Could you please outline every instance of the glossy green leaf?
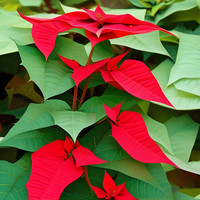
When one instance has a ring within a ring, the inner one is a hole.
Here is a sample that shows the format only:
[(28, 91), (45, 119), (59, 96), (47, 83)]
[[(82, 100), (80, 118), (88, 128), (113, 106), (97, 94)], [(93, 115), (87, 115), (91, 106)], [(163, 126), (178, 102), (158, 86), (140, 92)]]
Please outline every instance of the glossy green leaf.
[(176, 109), (181, 110), (199, 109), (200, 107), (200, 97), (196, 95), (178, 90), (177, 90), (173, 84), (168, 86), (167, 85), (169, 79), (170, 71), (172, 68), (174, 64), (173, 62), (169, 60), (165, 60), (157, 67), (152, 71), (169, 101), (173, 104)]
[(56, 124), (65, 130), (70, 134), (74, 141), (76, 141), (76, 139), (81, 130), (95, 123), (96, 121), (96, 115), (91, 113), (87, 113), (78, 111), (56, 111), (51, 113), (55, 121), (55, 125)]
[(158, 31), (154, 31), (152, 32), (143, 34), (139, 34), (127, 36), (111, 40), (111, 44), (121, 45), (125, 46), (142, 51), (151, 52), (169, 56), (168, 52), (167, 52), (160, 41), (159, 33)]
[(193, 8), (197, 6), (197, 1), (195, 0), (184, 0), (182, 1), (177, 1), (172, 4), (166, 9), (162, 12), (156, 15), (155, 19), (156, 23), (157, 23), (163, 19), (176, 12), (181, 11), (188, 10)]
[(26, 154), (19, 160), (16, 163), (12, 164), (5, 161), (0, 161), (0, 199), (9, 199), (22, 200), (26, 200), (28, 199), (28, 195), (27, 190), (25, 185), (28, 181), (30, 175), (31, 167), (31, 161), (30, 154)]
[(43, 94), (45, 99), (47, 99), (51, 97), (62, 93), (66, 91), (74, 86), (74, 81), (70, 78), (71, 74), (67, 68), (61, 61), (51, 60), (46, 61), (42, 53), (37, 49), (33, 47), (29, 46), (18, 46), (19, 52), (22, 60), (22, 64), (27, 70), (29, 74), (31, 80), (36, 83), (38, 87), (39, 87)]

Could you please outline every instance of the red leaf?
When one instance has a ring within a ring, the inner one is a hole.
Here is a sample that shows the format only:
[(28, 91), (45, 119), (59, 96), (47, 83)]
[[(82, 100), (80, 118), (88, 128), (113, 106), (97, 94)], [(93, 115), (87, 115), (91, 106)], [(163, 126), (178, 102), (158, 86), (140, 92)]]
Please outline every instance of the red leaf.
[(75, 149), (74, 149), (72, 153), (74, 157), (76, 164), (77, 168), (78, 167), (86, 165), (90, 165), (99, 164), (107, 162), (108, 161), (105, 161), (101, 159), (96, 156), (95, 155), (95, 154), (88, 149), (84, 147), (80, 146)]
[(72, 156), (67, 159), (67, 155), (64, 149), (64, 141), (58, 140), (44, 146), (34, 153), (32, 155), (32, 165), (31, 176), (26, 186), (27, 186), (29, 197), (30, 200), (40, 199), (41, 200), (58, 200), (61, 194), (65, 187), (80, 177), (83, 173), (83, 169), (80, 167), (76, 167), (74, 162)]
[(115, 200), (138, 200), (132, 196), (128, 191), (125, 186), (123, 187), (122, 188), (119, 194), (119, 196), (118, 194), (115, 198)]
[(103, 67), (110, 59), (111, 58), (109, 58), (96, 62), (93, 64), (79, 67), (79, 65), (75, 60), (71, 60), (63, 57), (59, 55), (59, 56), (63, 62), (74, 70), (73, 74), (71, 76), (75, 83), (78, 88), (79, 83), (83, 80), (88, 77), (93, 73), (98, 70), (98, 69)]
[(168, 100), (162, 91), (156, 79), (152, 73), (147, 66), (143, 63), (139, 61), (133, 60), (125, 60), (121, 65), (119, 69), (119, 71), (115, 71), (111, 72), (110, 73), (113, 78), (124, 90), (133, 95), (137, 97), (145, 100), (159, 102), (173, 107), (173, 106)]
[(112, 135), (117, 141), (124, 150), (132, 157), (137, 160), (141, 162), (148, 163), (166, 163), (175, 166), (175, 164), (170, 160), (167, 157), (162, 151), (155, 141), (150, 137), (145, 123), (142, 117), (139, 113), (128, 111), (123, 111), (119, 116), (117, 120), (119, 120), (118, 121), (116, 125), (112, 123), (111, 122), (112, 130)]
[(106, 193), (101, 189), (95, 186), (92, 186), (92, 188), (98, 198), (105, 198)]
[(116, 185), (114, 181), (110, 175), (105, 171), (105, 173), (103, 181), (103, 187), (106, 192), (112, 196), (113, 191), (115, 191), (115, 194), (117, 192), (116, 189)]

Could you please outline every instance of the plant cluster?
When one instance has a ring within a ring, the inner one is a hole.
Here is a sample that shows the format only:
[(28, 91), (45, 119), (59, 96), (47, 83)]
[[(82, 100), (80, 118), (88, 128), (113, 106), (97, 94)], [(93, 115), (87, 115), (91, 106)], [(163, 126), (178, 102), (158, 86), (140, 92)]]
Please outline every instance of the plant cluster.
[[(32, 16), (27, 16), (23, 9), (18, 9), (18, 13), (1, 10), (1, 16), (8, 20), (2, 32), (9, 44), (4, 44), (6, 48), (2, 48), (2, 52), (9, 59), (16, 57), (22, 61), (18, 70), (12, 71), (14, 75), (7, 84), (5, 88), (8, 96), (1, 101), (2, 109), (0, 148), (15, 156), (0, 162), (0, 199), (37, 199), (50, 200), (63, 199), (87, 200), (104, 199), (127, 200), (162, 200), (190, 200), (199, 198), (200, 175), (199, 148), (199, 123), (198, 112), (188, 112), (200, 108), (199, 79), (199, 61), (198, 56), (200, 49), (196, 42), (200, 40), (198, 34), (199, 27), (198, 21), (194, 22), (194, 16), (190, 17), (192, 27), (180, 17), (183, 22), (174, 28), (177, 21), (173, 16), (182, 16), (178, 11), (189, 2), (185, 1), (151, 1), (152, 5), (151, 12), (147, 12), (146, 18), (153, 22), (144, 21), (145, 13), (141, 5), (147, 5), (147, 2), (130, 0), (128, 5), (132, 5), (133, 9), (106, 9), (98, 5), (93, 9), (77, 9), (61, 4), (64, 14), (60, 15), (40, 14)], [(51, 12), (61, 12), (59, 7), (52, 7), (51, 1), (41, 4), (39, 9)], [(191, 10), (185, 12), (200, 12), (196, 1), (190, 1)], [(31, 102), (26, 102), (21, 106), (13, 107), (25, 97)], [(15, 69), (19, 66), (20, 60), (17, 60)], [(9, 122), (16, 122), (11, 128)], [(194, 188), (191, 192), (184, 188)], [(156, 23), (160, 23), (164, 28), (159, 27)], [(10, 109), (4, 109), (7, 103)], [(181, 184), (176, 180), (184, 180)], [(174, 30), (168, 32), (169, 27)]]

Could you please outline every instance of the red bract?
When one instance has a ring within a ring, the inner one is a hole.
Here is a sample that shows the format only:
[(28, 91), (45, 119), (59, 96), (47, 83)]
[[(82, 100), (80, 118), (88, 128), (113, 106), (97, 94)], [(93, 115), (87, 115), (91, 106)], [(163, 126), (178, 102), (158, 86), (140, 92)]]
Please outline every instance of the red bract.
[(132, 95), (145, 100), (159, 102), (167, 105), (173, 107), (173, 106), (168, 100), (162, 91), (156, 79), (150, 70), (143, 62), (129, 59), (123, 62), (118, 69), (117, 65), (120, 61), (127, 53), (125, 53), (111, 59), (110, 58), (99, 61), (91, 65), (88, 65), (83, 67), (79, 67), (79, 64), (75, 60), (71, 60), (60, 56), (63, 62), (74, 70), (74, 71), (71, 77), (75, 82), (77, 86), (83, 80), (95, 72), (100, 72), (105, 82), (107, 82), (119, 89), (126, 91)]
[(137, 160), (141, 162), (148, 163), (166, 163), (171, 165), (176, 166), (162, 151), (161, 149), (156, 143), (149, 135), (146, 125), (141, 115), (138, 113), (130, 111), (124, 111), (119, 115), (120, 108), (122, 104), (120, 104), (115, 107), (111, 109), (105, 105), (104, 104), (105, 111), (108, 117), (112, 120), (111, 124), (112, 128), (112, 135), (124, 150), (132, 157)]
[(77, 179), (82, 175), (84, 171), (82, 166), (86, 165), (97, 164), (107, 162), (100, 159), (93, 154), (90, 150), (86, 148), (81, 146), (78, 141), (74, 144), (70, 138), (66, 137), (65, 141), (61, 140), (57, 140), (44, 146), (32, 154), (32, 166), (31, 175), (29, 180), (26, 186), (28, 191), (29, 200), (57, 200), (60, 196), (65, 187)]
[(79, 11), (68, 13), (52, 19), (47, 19), (28, 17), (24, 16), (20, 14), (21, 17), (33, 24), (32, 35), (36, 45), (41, 51), (47, 59), (53, 49), (55, 44), (55, 40), (58, 33), (66, 31), (72, 28), (81, 28), (86, 30), (86, 34), (88, 38), (91, 42), (93, 46), (98, 43), (105, 40), (122, 37), (128, 35), (134, 34), (138, 34), (150, 32), (157, 30), (159, 30), (167, 33), (173, 35), (169, 32), (152, 23), (139, 20), (131, 15), (130, 14), (118, 15), (105, 14), (98, 5), (95, 11), (88, 10), (84, 8), (85, 12)]
[(128, 191), (125, 186), (125, 183), (117, 186), (116, 185), (114, 181), (110, 175), (105, 171), (104, 179), (103, 182), (103, 186), (104, 190), (101, 189), (95, 186), (92, 186), (92, 188), (98, 198), (107, 199), (124, 200), (138, 200), (132, 196)]

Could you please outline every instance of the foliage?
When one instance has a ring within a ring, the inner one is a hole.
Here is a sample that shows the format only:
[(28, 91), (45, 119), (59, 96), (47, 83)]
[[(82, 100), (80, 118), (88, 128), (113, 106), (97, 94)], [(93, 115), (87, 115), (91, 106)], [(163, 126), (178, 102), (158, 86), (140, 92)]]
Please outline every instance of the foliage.
[(85, 200), (108, 199), (123, 200), (127, 199), (152, 200), (192, 200), (200, 198), (200, 133), (199, 129), (200, 117), (200, 94), (199, 90), (200, 78), (200, 61), (199, 57), (200, 49), (199, 1), (195, 0), (116, 0), (112, 1), (98, 0), (94, 1), (80, 0), (64, 0), (60, 2), (51, 0), (0, 0), (0, 47), (0, 56), (1, 60), (0, 73), (1, 84), (0, 110), (0, 199), (38, 199)]

